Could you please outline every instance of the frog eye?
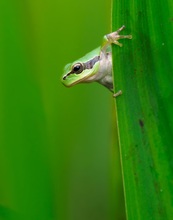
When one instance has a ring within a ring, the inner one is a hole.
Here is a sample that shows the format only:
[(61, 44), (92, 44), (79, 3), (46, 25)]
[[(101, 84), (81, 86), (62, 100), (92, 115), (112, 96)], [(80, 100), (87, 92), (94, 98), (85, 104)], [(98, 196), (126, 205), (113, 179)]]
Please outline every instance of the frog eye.
[(78, 63), (74, 64), (74, 66), (72, 68), (72, 72), (78, 74), (80, 74), (84, 69), (84, 67), (82, 63)]

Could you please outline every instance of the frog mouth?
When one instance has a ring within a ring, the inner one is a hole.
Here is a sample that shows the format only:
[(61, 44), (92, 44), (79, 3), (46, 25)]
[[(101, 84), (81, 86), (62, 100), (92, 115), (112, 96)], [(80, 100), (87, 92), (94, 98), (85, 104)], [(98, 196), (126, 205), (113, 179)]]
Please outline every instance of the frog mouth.
[(88, 78), (92, 76), (92, 74), (90, 74), (72, 83), (69, 87), (73, 86), (88, 79)]

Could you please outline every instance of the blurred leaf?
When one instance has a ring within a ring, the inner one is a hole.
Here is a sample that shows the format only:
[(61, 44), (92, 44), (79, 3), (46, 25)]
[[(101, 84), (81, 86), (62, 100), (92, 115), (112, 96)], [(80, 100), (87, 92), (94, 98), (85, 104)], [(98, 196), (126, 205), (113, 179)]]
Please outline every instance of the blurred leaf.
[(124, 24), (128, 28), (121, 34), (133, 34), (133, 40), (122, 40), (124, 47), (113, 46), (113, 57), (115, 89), (117, 92), (120, 88), (124, 94), (116, 99), (119, 131), (119, 141), (121, 154), (127, 215), (128, 219), (171, 219), (173, 215), (173, 148), (173, 106), (172, 102), (173, 88), (173, 46), (172, 42), (173, 36), (173, 16), (172, 12), (173, 6), (173, 2), (169, 0), (165, 1), (138, 1), (132, 2), (125, 0), (118, 2), (114, 0), (112, 18), (114, 31)]
[(109, 166), (111, 154), (109, 147), (110, 141), (110, 93), (97, 84), (77, 86), (68, 90), (61, 83), (59, 79), (62, 74), (62, 69), (65, 64), (78, 58), (98, 46), (104, 33), (107, 33), (110, 13), (109, 2), (88, 0), (84, 10), (80, 0), (70, 1), (56, 1), (28, 0), (24, 1), (18, 0), (12, 1), (0, 0), (0, 7), (0, 180), (0, 219), (17, 220), (57, 220), (79, 220), (98, 220), (110, 219), (112, 213), (109, 205), (112, 201), (109, 196), (110, 190), (111, 175), (109, 171)]

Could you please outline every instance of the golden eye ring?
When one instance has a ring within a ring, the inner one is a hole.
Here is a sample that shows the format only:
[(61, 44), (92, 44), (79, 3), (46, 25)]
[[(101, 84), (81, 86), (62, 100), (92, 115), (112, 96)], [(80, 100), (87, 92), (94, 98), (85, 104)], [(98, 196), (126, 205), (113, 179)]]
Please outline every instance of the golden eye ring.
[(72, 68), (72, 72), (76, 74), (80, 74), (84, 69), (84, 65), (81, 63), (77, 63), (75, 64), (74, 64)]

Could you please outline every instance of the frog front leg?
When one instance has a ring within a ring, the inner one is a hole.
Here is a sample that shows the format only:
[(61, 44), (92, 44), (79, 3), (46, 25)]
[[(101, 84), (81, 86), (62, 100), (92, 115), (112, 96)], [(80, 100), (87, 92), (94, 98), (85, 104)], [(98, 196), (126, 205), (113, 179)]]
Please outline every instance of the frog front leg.
[[(102, 45), (101, 50), (104, 53), (106, 53), (108, 47), (109, 48), (111, 44), (115, 44), (121, 47), (122, 47), (122, 44), (118, 42), (120, 41), (117, 40), (122, 39), (132, 39), (132, 35), (119, 35), (119, 34), (125, 27), (124, 25), (116, 31), (111, 33), (104, 36)], [(113, 97), (116, 97), (122, 94), (122, 92), (120, 89), (117, 93), (113, 94)]]
[(118, 42), (120, 41), (117, 40), (122, 39), (132, 39), (132, 35), (119, 35), (120, 32), (124, 29), (125, 29), (125, 26), (124, 25), (116, 31), (106, 35), (103, 37), (103, 41), (101, 49), (102, 51), (106, 50), (109, 45), (111, 44), (115, 44), (121, 47), (122, 47), (122, 44)]

